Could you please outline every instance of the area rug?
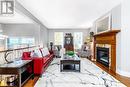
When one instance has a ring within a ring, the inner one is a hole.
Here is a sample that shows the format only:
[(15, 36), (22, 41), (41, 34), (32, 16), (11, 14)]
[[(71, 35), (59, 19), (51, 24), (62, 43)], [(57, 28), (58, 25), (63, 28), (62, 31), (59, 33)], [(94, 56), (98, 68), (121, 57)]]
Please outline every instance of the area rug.
[(119, 81), (117, 80), (109, 74), (104, 71), (100, 68), (90, 61), (86, 59), (81, 59), (81, 72), (60, 72), (60, 67), (59, 62), (60, 64), (60, 59), (54, 59), (50, 65), (42, 76), (40, 79), (39, 77), (39, 79), (35, 85), (35, 87), (127, 87)]

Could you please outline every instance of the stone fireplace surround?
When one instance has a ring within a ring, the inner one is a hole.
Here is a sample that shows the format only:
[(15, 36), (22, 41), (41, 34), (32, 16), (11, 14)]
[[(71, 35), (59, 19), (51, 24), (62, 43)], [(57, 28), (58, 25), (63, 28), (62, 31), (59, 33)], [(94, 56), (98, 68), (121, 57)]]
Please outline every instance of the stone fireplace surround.
[(114, 72), (116, 72), (116, 35), (119, 31), (120, 33), (120, 30), (111, 30), (109, 31), (97, 34), (94, 35), (94, 60), (97, 60), (96, 55), (96, 47), (103, 47), (101, 46), (105, 47), (109, 47), (110, 49), (110, 53), (108, 54), (110, 55), (109, 59), (110, 57), (109, 61), (110, 59), (109, 64), (109, 69), (113, 71)]

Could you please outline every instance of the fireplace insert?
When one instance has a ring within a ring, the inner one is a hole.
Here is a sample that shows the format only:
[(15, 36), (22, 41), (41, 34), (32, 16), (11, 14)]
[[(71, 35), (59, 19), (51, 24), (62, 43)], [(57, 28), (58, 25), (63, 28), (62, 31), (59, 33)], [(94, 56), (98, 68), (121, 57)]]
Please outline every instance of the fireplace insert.
[(108, 67), (109, 67), (109, 48), (101, 47), (97, 47), (97, 61)]

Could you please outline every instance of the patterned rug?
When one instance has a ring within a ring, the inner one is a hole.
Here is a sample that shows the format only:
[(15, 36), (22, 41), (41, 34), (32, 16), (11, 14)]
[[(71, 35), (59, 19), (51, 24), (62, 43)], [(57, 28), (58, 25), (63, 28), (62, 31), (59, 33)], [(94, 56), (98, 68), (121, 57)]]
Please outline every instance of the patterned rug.
[(60, 72), (60, 67), (59, 62), (60, 64), (60, 59), (54, 59), (50, 65), (42, 76), (40, 79), (39, 77), (39, 79), (35, 85), (35, 87), (127, 87), (119, 81), (117, 80), (109, 74), (104, 71), (97, 66), (93, 63), (90, 61), (86, 59), (83, 59), (82, 57), (81, 62), (81, 72)]

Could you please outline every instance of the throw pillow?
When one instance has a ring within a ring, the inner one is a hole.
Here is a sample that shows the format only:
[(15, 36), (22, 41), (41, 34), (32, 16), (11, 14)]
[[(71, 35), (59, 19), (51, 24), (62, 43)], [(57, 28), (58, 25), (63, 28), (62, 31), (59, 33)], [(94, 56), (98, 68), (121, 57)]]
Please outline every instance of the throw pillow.
[(40, 50), (38, 49), (34, 50), (34, 52), (35, 56), (39, 57), (43, 57)]
[(31, 51), (30, 56), (31, 57), (33, 57), (34, 53), (34, 51)]
[(50, 54), (48, 48), (46, 47), (42, 49), (41, 48), (42, 55), (45, 56), (49, 55)]
[(46, 55), (49, 55), (50, 54), (48, 48), (46, 46), (45, 49)]
[(43, 57), (47, 55), (46, 54), (44, 50), (44, 48), (41, 49), (42, 55)]

